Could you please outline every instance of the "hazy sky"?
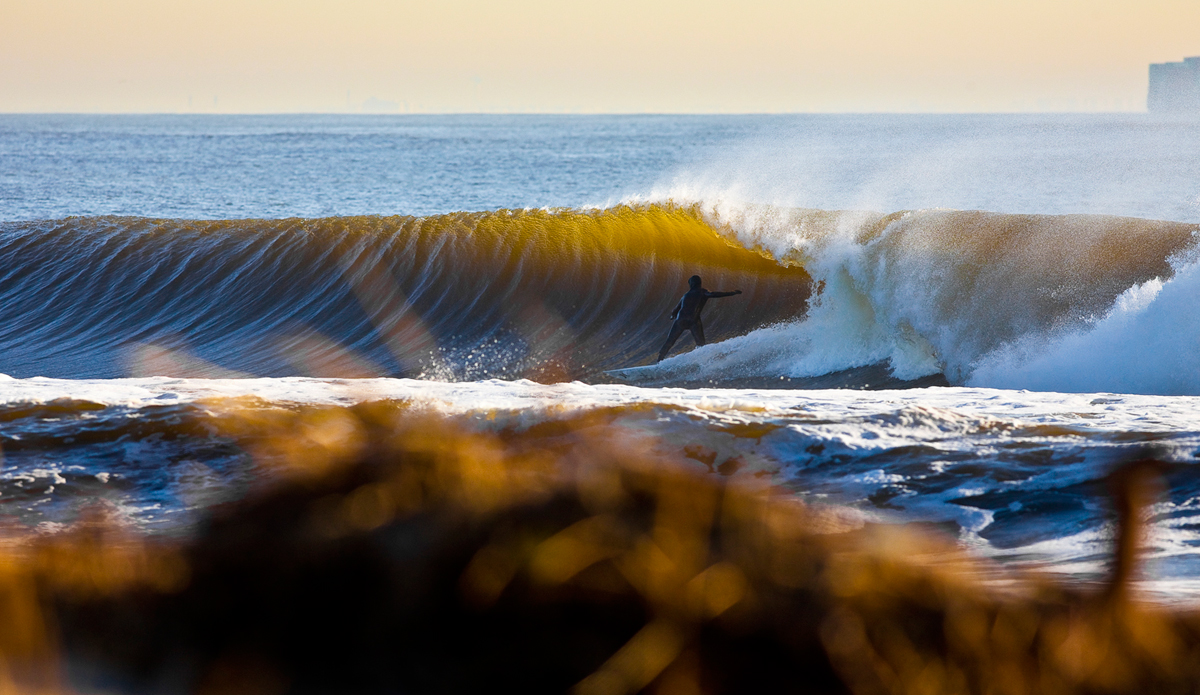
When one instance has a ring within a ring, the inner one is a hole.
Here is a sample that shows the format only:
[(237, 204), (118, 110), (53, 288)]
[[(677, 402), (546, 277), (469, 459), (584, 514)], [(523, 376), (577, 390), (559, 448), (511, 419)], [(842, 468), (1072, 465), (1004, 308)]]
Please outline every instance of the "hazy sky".
[(1144, 110), (1148, 64), (1200, 54), (1200, 0), (546, 0), (0, 0), (0, 112), (360, 112), (692, 112)]

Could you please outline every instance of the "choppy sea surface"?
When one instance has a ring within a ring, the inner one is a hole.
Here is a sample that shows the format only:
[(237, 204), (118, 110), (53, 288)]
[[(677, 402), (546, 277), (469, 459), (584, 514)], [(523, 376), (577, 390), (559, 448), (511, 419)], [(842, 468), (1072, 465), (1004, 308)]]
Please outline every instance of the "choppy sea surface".
[[(1200, 122), (1126, 114), (997, 116), (120, 116), (0, 115), (0, 496), (0, 512), (16, 524), (51, 533), (100, 500), (154, 532), (180, 532), (207, 505), (243, 487), (250, 454), (220, 425), (230, 407), (291, 408), (382, 399), (409, 401), (490, 427), (527, 427), (565, 413), (610, 408), (618, 423), (704, 471), (759, 481), (814, 503), (845, 505), (867, 520), (933, 522), (981, 554), (1087, 579), (1101, 573), (1111, 529), (1106, 476), (1123, 461), (1148, 455), (1166, 462), (1166, 491), (1155, 508), (1147, 589), (1177, 601), (1200, 596), (1200, 263)], [(694, 273), (712, 290), (743, 289), (743, 295), (711, 300), (703, 316), (710, 344), (695, 349), (686, 334), (667, 361), (653, 365), (673, 307)]]

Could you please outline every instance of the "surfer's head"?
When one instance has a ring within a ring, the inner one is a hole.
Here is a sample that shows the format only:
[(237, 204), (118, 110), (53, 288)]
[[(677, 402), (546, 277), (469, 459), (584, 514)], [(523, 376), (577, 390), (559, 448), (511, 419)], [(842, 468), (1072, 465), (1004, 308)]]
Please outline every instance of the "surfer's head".
[(688, 283), (691, 288), (697, 288), (701, 287), (702, 281), (699, 275), (694, 275), (689, 278)]

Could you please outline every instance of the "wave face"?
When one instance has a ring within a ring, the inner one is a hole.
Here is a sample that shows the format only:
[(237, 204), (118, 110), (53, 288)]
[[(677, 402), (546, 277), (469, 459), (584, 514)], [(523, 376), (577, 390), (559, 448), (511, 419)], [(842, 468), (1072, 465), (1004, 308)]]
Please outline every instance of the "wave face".
[(764, 330), (663, 362), (663, 369), (681, 376), (702, 374), (711, 378), (757, 373), (805, 379), (885, 363), (896, 378), (910, 380), (941, 372), (950, 383), (1063, 391), (1107, 390), (1139, 393), (1200, 394), (1200, 312), (1195, 299), (1200, 279), (1193, 260), (1198, 225), (1105, 216), (1069, 215), (1015, 215), (970, 211), (932, 210), (880, 214), (715, 204), (704, 206), (704, 218), (723, 233), (786, 264), (803, 266), (814, 278), (815, 291), (806, 320)]
[(1198, 225), (1104, 216), (1013, 215), (973, 211), (846, 212), (708, 203), (641, 202), (602, 210), (530, 210), (405, 217), (198, 221), (100, 217), (0, 225), (0, 372), (22, 377), (102, 378), (120, 376), (405, 376), (449, 380), (507, 378), (604, 380), (604, 371), (650, 362), (670, 325), (665, 316), (695, 273), (713, 290), (743, 289), (740, 297), (711, 301), (704, 316), (711, 345), (692, 351), (686, 336), (673, 357), (637, 376), (648, 384), (886, 385), (943, 383), (1059, 391), (1200, 394), (1200, 266), (1195, 262)]
[(740, 246), (714, 231), (695, 210), (666, 206), (622, 207), (601, 211), (505, 211), (424, 217), (351, 217), (316, 219), (200, 221), (97, 217), (0, 225), (0, 371), (18, 377), (104, 378), (131, 375), (196, 376), (421, 376), (444, 379), (527, 378), (554, 380), (587, 377), (652, 358), (670, 326), (665, 316), (686, 288), (686, 277), (700, 273), (709, 289), (743, 289), (742, 297), (710, 302), (705, 318), (710, 340), (721, 340), (804, 315), (811, 282), (806, 272)]

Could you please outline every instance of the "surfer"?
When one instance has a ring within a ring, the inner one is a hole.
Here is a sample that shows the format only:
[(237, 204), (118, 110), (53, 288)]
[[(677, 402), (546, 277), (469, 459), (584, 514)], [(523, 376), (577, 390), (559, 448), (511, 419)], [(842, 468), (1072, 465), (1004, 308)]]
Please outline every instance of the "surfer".
[(663, 360), (682, 333), (686, 330), (691, 331), (697, 346), (703, 346), (705, 342), (701, 313), (708, 299), (742, 294), (741, 289), (730, 292), (712, 292), (701, 288), (702, 280), (697, 274), (688, 279), (689, 288), (670, 315), (670, 319), (674, 321), (666, 340), (659, 352), (657, 361)]

